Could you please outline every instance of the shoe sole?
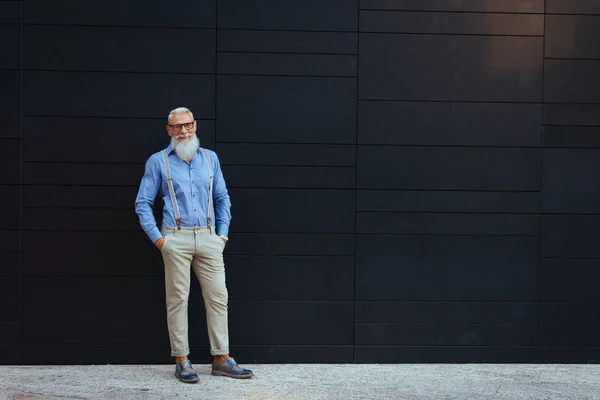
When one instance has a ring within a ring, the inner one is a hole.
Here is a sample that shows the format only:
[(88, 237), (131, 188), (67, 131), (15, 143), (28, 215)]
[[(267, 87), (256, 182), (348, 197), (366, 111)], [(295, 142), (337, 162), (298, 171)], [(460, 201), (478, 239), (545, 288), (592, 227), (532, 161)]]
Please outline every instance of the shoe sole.
[(253, 372), (252, 374), (242, 375), (231, 374), (226, 372), (221, 371), (217, 371), (213, 370), (212, 372), (211, 370), (211, 375), (216, 376), (224, 376), (236, 379), (247, 379), (253, 377)]
[(180, 378), (176, 373), (175, 376), (179, 381), (186, 383), (197, 383), (199, 380), (199, 378), (188, 379)]

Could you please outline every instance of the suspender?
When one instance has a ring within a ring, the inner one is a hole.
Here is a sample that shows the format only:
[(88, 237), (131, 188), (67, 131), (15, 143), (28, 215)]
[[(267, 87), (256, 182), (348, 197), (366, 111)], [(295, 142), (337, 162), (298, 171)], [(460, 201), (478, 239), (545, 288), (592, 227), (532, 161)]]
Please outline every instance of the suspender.
[(210, 183), (209, 190), (209, 196), (207, 212), (207, 226), (210, 230), (211, 222), (211, 213), (213, 198), (213, 172), (212, 168), (207, 151), (203, 148), (201, 148), (202, 152), (203, 152), (206, 163), (208, 167), (210, 176), (209, 179)]
[[(178, 205), (176, 199), (171, 176), (170, 166), (167, 155), (166, 150), (163, 150), (162, 153), (164, 160), (166, 172), (168, 188), (175, 216), (178, 231), (181, 230), (181, 220)], [(212, 167), (209, 159), (208, 152), (203, 148), (201, 148), (207, 165), (209, 170), (209, 180), (210, 184), (209, 189), (209, 195), (207, 213), (207, 226), (210, 231), (211, 228), (211, 212), (213, 200), (213, 181), (214, 177)]]
[(177, 227), (179, 231), (181, 228), (181, 220), (178, 205), (176, 201), (175, 194), (173, 186), (167, 154), (164, 149), (162, 152), (165, 164), (167, 180), (169, 192), (172, 204), (174, 210)]

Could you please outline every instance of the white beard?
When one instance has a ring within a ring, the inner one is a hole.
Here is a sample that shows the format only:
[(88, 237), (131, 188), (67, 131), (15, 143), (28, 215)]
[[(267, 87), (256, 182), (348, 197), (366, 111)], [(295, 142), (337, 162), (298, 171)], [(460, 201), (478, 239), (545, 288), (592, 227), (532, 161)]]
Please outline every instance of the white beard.
[[(192, 136), (190, 140), (186, 142), (180, 142), (173, 136), (171, 140), (171, 145), (173, 149), (176, 153), (179, 158), (185, 161), (192, 160), (196, 154), (199, 148), (199, 140), (196, 134), (195, 133), (186, 135)], [(183, 136), (182, 134), (178, 136)]]

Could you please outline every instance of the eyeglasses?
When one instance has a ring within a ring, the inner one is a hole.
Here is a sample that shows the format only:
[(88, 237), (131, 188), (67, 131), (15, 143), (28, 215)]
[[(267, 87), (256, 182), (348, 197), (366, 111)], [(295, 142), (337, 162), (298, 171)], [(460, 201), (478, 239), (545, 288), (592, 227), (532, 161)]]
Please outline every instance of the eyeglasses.
[(175, 132), (180, 132), (182, 129), (182, 127), (185, 127), (188, 131), (192, 129), (194, 127), (195, 121), (190, 122), (181, 124), (167, 125), (169, 127)]

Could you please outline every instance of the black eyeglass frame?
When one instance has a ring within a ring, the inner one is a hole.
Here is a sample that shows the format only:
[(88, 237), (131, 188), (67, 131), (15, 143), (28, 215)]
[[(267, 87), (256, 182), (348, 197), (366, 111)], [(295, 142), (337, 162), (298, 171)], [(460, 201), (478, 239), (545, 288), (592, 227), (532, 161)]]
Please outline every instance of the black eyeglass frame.
[(185, 127), (188, 131), (192, 129), (194, 126), (196, 122), (196, 120), (191, 121), (193, 122), (189, 122), (181, 124), (175, 124), (171, 125), (167, 124), (167, 127), (171, 128), (172, 130), (176, 132), (180, 132), (182, 129), (182, 127)]

